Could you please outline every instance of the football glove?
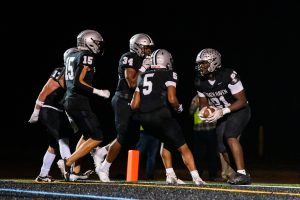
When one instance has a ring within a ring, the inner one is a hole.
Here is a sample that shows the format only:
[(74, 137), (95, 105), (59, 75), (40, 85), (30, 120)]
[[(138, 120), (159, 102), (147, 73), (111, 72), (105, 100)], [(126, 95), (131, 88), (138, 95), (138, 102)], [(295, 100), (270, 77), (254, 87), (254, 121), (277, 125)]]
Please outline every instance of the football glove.
[(144, 72), (151, 66), (152, 61), (150, 56), (146, 56), (146, 58), (144, 58), (141, 68), (140, 67), (139, 71)]
[(176, 108), (176, 112), (179, 113), (183, 112), (183, 108), (182, 104), (179, 104), (178, 108)]
[(40, 110), (35, 108), (28, 122), (31, 123), (36, 123), (38, 121), (39, 115)]
[(97, 95), (105, 98), (109, 98), (110, 96), (110, 91), (108, 90), (101, 90), (94, 88), (93, 91), (93, 93)]
[(212, 123), (217, 122), (217, 120), (224, 116), (226, 114), (231, 112), (229, 108), (214, 108), (216, 109), (215, 112), (213, 112), (212, 116), (209, 117), (204, 120), (208, 123)]

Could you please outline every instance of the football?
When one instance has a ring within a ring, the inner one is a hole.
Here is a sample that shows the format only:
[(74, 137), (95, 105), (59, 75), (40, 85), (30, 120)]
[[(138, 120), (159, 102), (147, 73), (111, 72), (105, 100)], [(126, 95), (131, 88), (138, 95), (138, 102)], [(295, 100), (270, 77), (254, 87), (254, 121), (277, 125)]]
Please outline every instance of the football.
[(206, 118), (210, 117), (215, 110), (215, 109), (211, 107), (207, 107), (204, 111), (203, 113), (203, 117)]

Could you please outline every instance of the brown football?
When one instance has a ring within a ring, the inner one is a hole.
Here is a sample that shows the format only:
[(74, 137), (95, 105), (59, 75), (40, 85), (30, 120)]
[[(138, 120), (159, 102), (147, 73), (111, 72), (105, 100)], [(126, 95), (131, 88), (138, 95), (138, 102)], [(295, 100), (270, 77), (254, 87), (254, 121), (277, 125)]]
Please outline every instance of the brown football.
[(208, 117), (211, 116), (211, 114), (216, 110), (214, 108), (208, 107), (204, 110), (203, 117), (206, 118)]

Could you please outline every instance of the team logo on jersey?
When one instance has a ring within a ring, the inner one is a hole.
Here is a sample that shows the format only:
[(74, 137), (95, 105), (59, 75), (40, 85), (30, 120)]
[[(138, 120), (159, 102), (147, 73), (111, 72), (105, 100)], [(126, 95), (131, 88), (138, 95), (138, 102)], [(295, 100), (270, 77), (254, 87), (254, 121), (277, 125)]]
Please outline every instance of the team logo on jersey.
[(239, 79), (236, 72), (234, 70), (230, 76), (232, 80), (231, 83), (234, 84), (238, 82), (239, 80)]
[(173, 72), (173, 79), (176, 80), (177, 80), (177, 73), (175, 72)]

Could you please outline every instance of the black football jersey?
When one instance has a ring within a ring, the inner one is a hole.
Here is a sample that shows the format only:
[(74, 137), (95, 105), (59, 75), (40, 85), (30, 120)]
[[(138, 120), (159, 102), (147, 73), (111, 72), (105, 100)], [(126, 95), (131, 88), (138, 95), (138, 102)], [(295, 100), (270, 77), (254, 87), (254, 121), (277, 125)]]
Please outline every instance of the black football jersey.
[(77, 81), (79, 81), (79, 77), (84, 66), (88, 66), (89, 68), (84, 78), (84, 80), (87, 84), (92, 85), (94, 75), (95, 71), (95, 55), (90, 52), (86, 50), (82, 51), (79, 51), (72, 53), (69, 54), (66, 59), (66, 64), (65, 77), (67, 92), (67, 97), (68, 97), (75, 94), (83, 96), (86, 96), (86, 92), (93, 89), (91, 89), (81, 84), (76, 84)]
[[(216, 79), (213, 85), (211, 85), (206, 77), (197, 77), (195, 83), (195, 84), (198, 94), (204, 94), (208, 99), (210, 103), (216, 107), (223, 108), (230, 106), (235, 100), (235, 99), (229, 87), (229, 85), (234, 85), (238, 83), (240, 83), (240, 78), (238, 74), (232, 69), (228, 68), (220, 68), (216, 73)], [(243, 89), (241, 84), (240, 87), (240, 91)]]
[[(88, 84), (92, 86), (92, 84), (95, 72), (95, 62), (96, 58), (94, 54), (87, 50), (81, 50), (83, 51), (79, 51), (71, 53), (66, 57), (65, 82), (67, 92), (66, 95), (66, 99), (72, 99), (73, 105), (72, 103), (73, 106), (79, 108), (84, 109), (89, 106), (88, 105), (88, 96), (93, 93), (93, 88), (88, 87), (84, 85), (79, 82), (79, 78), (84, 66), (88, 66), (89, 68), (84, 78), (84, 81)], [(77, 104), (79, 105), (74, 105), (74, 101)]]
[(138, 73), (139, 68), (142, 66), (143, 58), (139, 57), (136, 53), (132, 52), (128, 52), (124, 54), (123, 54), (120, 59), (119, 61), (118, 72), (118, 84), (116, 90), (116, 91), (126, 94), (132, 95), (134, 91), (135, 90), (130, 89), (126, 81), (125, 76), (125, 69), (128, 68), (132, 68), (136, 70)]
[[(44, 105), (46, 105), (54, 107), (59, 109), (63, 109), (62, 101), (64, 97), (65, 93), (65, 89), (61, 87), (58, 88), (50, 94), (47, 97), (44, 103)], [(63, 72), (64, 74), (64, 68), (57, 68), (51, 73), (50, 78), (57, 82), (58, 82), (62, 74)]]
[(149, 112), (157, 109), (163, 107), (168, 107), (169, 109), (169, 106), (167, 98), (167, 88), (170, 84), (176, 87), (177, 81), (177, 73), (171, 70), (161, 69), (149, 70), (149, 69), (144, 73), (140, 74), (140, 75), (138, 79), (138, 86), (141, 98), (140, 107), (140, 112)]

